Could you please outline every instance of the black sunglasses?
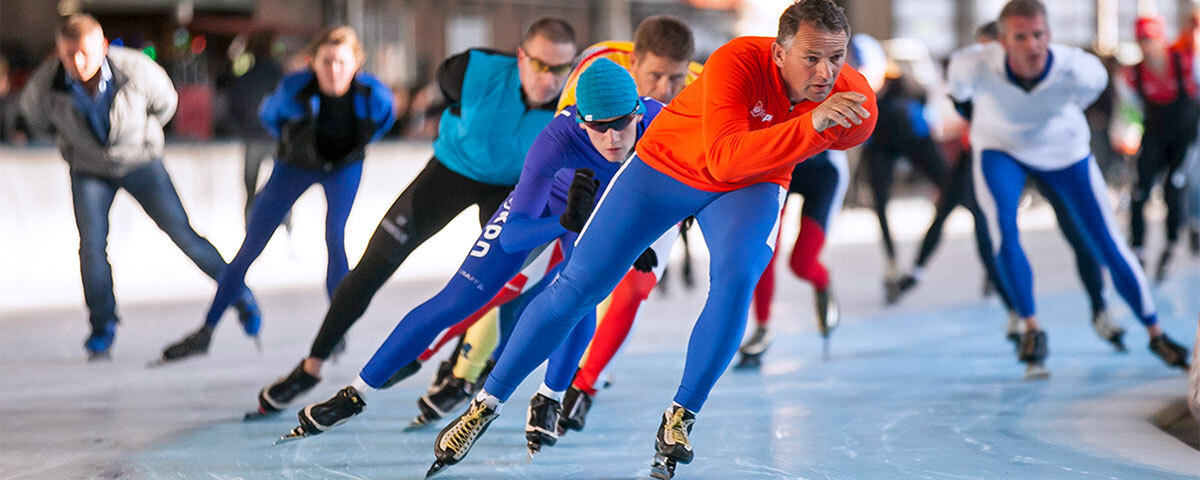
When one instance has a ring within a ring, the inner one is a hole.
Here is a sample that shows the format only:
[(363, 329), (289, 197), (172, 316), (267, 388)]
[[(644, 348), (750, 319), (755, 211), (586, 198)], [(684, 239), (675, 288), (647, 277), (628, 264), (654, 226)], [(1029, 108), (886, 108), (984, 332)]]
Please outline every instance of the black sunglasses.
[(634, 110), (628, 114), (612, 120), (600, 122), (588, 121), (580, 122), (587, 128), (599, 133), (606, 133), (609, 129), (623, 130), (634, 120), (638, 112), (638, 108), (636, 105)]

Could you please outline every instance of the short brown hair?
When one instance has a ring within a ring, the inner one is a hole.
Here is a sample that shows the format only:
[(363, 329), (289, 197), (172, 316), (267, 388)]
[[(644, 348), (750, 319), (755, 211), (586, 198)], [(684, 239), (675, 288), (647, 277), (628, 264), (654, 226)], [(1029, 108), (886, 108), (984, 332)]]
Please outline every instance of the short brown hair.
[(99, 22), (93, 16), (86, 14), (79, 13), (65, 17), (58, 27), (57, 32), (58, 37), (66, 40), (77, 41), (94, 31), (99, 31), (103, 36), (103, 31)]
[(365, 51), (353, 28), (349, 26), (342, 25), (323, 29), (317, 33), (306, 47), (305, 52), (312, 57), (316, 57), (318, 51), (321, 47), (329, 45), (335, 46), (350, 45), (360, 66), (365, 62)]
[(576, 38), (574, 29), (570, 24), (561, 18), (551, 17), (544, 17), (535, 21), (526, 31), (522, 39), (522, 45), (533, 38), (540, 36), (554, 43), (559, 44), (565, 43), (576, 44)]
[(692, 32), (688, 25), (676, 17), (666, 15), (650, 16), (642, 21), (637, 28), (634, 35), (634, 55), (639, 57), (645, 53), (649, 53), (675, 61), (681, 61), (690, 60), (694, 53), (694, 41)]
[(999, 15), (998, 20), (998, 27), (1003, 30), (1006, 18), (1014, 17), (1033, 18), (1040, 15), (1046, 17), (1046, 9), (1043, 3), (1038, 0), (1011, 0), (1004, 6)]
[(805, 23), (818, 29), (832, 33), (844, 32), (849, 38), (851, 31), (843, 9), (831, 0), (798, 0), (786, 9), (780, 17), (776, 43), (786, 45), (790, 42), (797, 32), (801, 23)]

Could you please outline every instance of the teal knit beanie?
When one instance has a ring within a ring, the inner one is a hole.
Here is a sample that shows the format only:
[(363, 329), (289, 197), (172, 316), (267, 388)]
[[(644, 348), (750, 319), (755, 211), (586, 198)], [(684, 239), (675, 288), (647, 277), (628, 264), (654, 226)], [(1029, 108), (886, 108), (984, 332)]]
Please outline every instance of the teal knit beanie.
[(607, 58), (600, 58), (591, 63), (580, 76), (576, 86), (576, 105), (578, 113), (576, 120), (580, 122), (588, 122), (624, 116), (634, 112), (641, 113), (646, 110), (637, 93), (635, 82), (627, 70)]

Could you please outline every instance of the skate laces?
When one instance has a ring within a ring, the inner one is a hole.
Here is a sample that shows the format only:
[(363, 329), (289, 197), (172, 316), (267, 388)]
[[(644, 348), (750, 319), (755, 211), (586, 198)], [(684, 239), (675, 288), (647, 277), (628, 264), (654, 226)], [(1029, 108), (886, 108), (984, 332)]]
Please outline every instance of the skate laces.
[(676, 408), (667, 419), (666, 425), (664, 427), (664, 442), (669, 445), (680, 445), (689, 450), (691, 449), (690, 442), (687, 435), (688, 428), (694, 421), (694, 419), (685, 419), (686, 410), (683, 408)]
[(458, 455), (462, 454), (464, 449), (473, 443), (481, 430), (481, 426), (486, 418), (484, 412), (488, 407), (482, 403), (473, 404), (469, 411), (451, 428), (443, 438), (442, 443), (443, 449), (451, 451)]

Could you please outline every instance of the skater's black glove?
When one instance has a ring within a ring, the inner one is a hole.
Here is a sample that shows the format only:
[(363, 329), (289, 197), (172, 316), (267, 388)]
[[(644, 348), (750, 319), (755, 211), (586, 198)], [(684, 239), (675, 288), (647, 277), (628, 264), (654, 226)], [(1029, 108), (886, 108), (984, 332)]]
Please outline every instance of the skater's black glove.
[(591, 169), (581, 168), (575, 170), (575, 174), (568, 192), (566, 209), (560, 217), (560, 224), (569, 231), (580, 232), (590, 216), (594, 207), (596, 190), (599, 186), (599, 181), (594, 179), (594, 173)]
[(633, 264), (633, 268), (639, 272), (648, 273), (652, 271), (652, 269), (658, 265), (658, 260), (655, 252), (651, 248), (647, 248)]

